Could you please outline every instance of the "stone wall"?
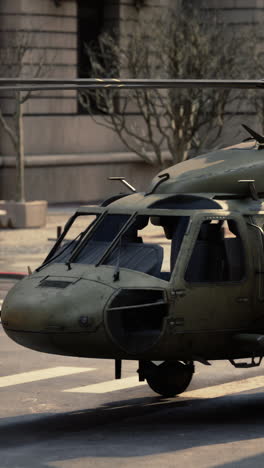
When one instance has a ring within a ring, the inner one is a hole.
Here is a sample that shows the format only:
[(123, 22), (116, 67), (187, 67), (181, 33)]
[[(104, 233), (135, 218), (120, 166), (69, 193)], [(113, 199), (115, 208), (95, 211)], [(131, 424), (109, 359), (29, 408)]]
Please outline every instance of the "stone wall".
[[(29, 35), (32, 52), (30, 62), (37, 63), (44, 59), (45, 64), (40, 75), (42, 77), (73, 78), (77, 77), (77, 0), (61, 0), (60, 6), (56, 6), (53, 0), (0, 0), (0, 38), (3, 44), (8, 44), (15, 35)], [(24, 107), (25, 143), (25, 154), (32, 155), (66, 154), (112, 151), (120, 151), (124, 149), (117, 138), (102, 127), (96, 127), (89, 116), (78, 115), (77, 97), (74, 91), (49, 91), (38, 93), (25, 103)], [(106, 28), (112, 28), (117, 22), (119, 11), (119, 3), (115, 0), (105, 0), (104, 20)], [(0, 155), (14, 155), (14, 149), (7, 134), (0, 128)], [(5, 114), (13, 111), (13, 99), (1, 98), (1, 108)]]
[(201, 7), (201, 9), (208, 10), (212, 10), (216, 9), (220, 12), (225, 23), (242, 25), (247, 24), (254, 22), (258, 23), (262, 23), (263, 19), (264, 11), (264, 0), (201, 0), (193, 1), (193, 4)]
[[(63, 156), (52, 155), (44, 156), (26, 156), (25, 184), (27, 200), (38, 200), (43, 199), (49, 202), (89, 202), (98, 201), (120, 192), (125, 193), (130, 192), (120, 182), (107, 180), (112, 176), (123, 177), (139, 191), (146, 191), (152, 178), (158, 172), (158, 168), (146, 164), (132, 153), (91, 153), (84, 155), (75, 154)], [(0, 157), (0, 199), (14, 199), (15, 162), (13, 157)]]
[[(42, 77), (75, 78), (77, 61), (77, 23), (76, 19), (77, 9), (75, 0), (63, 1), (58, 8), (52, 0), (0, 0), (0, 26), (1, 36), (5, 44), (9, 44), (16, 34), (21, 41), (24, 37), (30, 44), (30, 54), (27, 54), (23, 68), (25, 75), (33, 76), (37, 73)], [(43, 115), (76, 113), (76, 93), (71, 91), (52, 91), (53, 98), (49, 99), (51, 92), (38, 93), (25, 103), (24, 114)], [(5, 110), (9, 109), (12, 104), (10, 103)], [(40, 69), (38, 63), (43, 63)]]
[[(125, 153), (125, 148), (114, 133), (94, 123), (90, 117), (85, 115), (78, 115), (76, 92), (68, 91), (52, 92), (53, 98), (49, 98), (50, 92), (40, 93), (25, 104), (25, 149), (27, 157), (26, 180), (27, 199), (45, 198), (50, 201), (84, 201), (100, 199), (121, 190), (116, 183), (107, 182), (107, 177), (113, 175), (124, 176), (140, 190), (144, 189), (152, 176), (157, 170), (146, 165), (134, 155)], [(60, 6), (56, 7), (53, 0), (0, 0), (0, 39), (2, 44), (7, 43), (14, 34), (21, 34), (25, 31), (31, 34), (33, 49), (33, 62), (44, 56), (48, 66), (45, 72), (52, 77), (73, 78), (77, 76), (77, 0), (62, 0)], [(166, 10), (168, 5), (179, 6), (180, 0), (105, 0), (104, 19), (106, 27), (111, 28), (118, 24), (122, 37), (132, 33), (139, 16), (144, 14), (150, 18), (154, 12)], [(264, 12), (264, 0), (181, 0), (196, 5), (206, 11), (216, 8), (224, 21), (236, 27), (253, 22), (262, 23)], [(14, 175), (14, 161), (11, 156), (14, 152), (8, 136), (0, 129), (0, 194), (0, 198), (12, 198)], [(5, 99), (4, 108), (7, 112), (11, 110), (12, 100)]]
[[(123, 175), (140, 189), (145, 188), (147, 182), (157, 170), (145, 165), (134, 155), (124, 153), (125, 148), (114, 133), (101, 126), (96, 125), (88, 115), (78, 115), (77, 97), (73, 91), (56, 92), (49, 98), (52, 92), (40, 92), (26, 103), (24, 120), (26, 165), (26, 196), (28, 200), (45, 198), (49, 201), (83, 201), (101, 199), (122, 189), (117, 184), (108, 182), (107, 177), (113, 175)], [(73, 78), (77, 76), (77, 0), (63, 0), (57, 8), (53, 0), (2, 0), (0, 4), (0, 36), (6, 44), (12, 35), (25, 31), (30, 34), (31, 43), (33, 47), (33, 58), (37, 62), (43, 55), (48, 64), (47, 71), (48, 77)], [(0, 198), (13, 198), (14, 190), (14, 150), (7, 134), (1, 128), (0, 133), (0, 174)], [(126, 15), (140, 14), (134, 6), (134, 1), (105, 0), (104, 23), (106, 28), (110, 29), (122, 24), (127, 28)], [(156, 8), (160, 2), (156, 0), (146, 0), (149, 13), (152, 6)], [(5, 99), (4, 109), (8, 114), (12, 109), (12, 100)]]

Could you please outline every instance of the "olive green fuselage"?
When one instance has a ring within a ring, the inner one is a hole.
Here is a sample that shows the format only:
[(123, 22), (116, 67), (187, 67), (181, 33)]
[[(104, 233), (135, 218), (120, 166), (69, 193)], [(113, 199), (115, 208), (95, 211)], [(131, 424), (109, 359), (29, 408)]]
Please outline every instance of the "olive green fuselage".
[[(264, 201), (253, 196), (247, 182), (238, 184), (237, 176), (244, 177), (247, 173), (261, 185), (260, 169), (263, 165), (263, 157), (257, 149), (247, 147), (240, 150), (234, 149), (212, 153), (178, 165), (170, 170), (164, 180), (155, 178), (149, 193), (131, 195), (114, 201), (103, 207), (81, 207), (78, 215), (92, 214), (98, 217), (90, 234), (88, 230), (82, 233), (70, 258), (56, 262), (56, 250), (38, 270), (17, 284), (8, 294), (2, 309), (2, 324), (7, 334), (19, 344), (43, 352), (74, 356), (119, 359), (152, 360), (195, 360), (232, 359), (263, 354), (262, 349), (254, 340), (243, 340), (243, 334), (264, 334), (264, 266), (263, 245)], [(152, 244), (142, 243), (140, 236), (131, 241), (129, 248), (122, 244), (133, 227), (141, 234), (147, 216), (151, 225), (163, 228), (165, 241), (171, 240), (172, 250), (169, 271), (158, 274), (149, 258), (155, 254), (158, 259), (163, 248), (153, 249)], [(193, 268), (192, 253), (205, 251), (206, 242), (215, 253), (215, 263), (219, 271), (217, 276), (199, 278), (199, 269), (204, 257), (198, 255)], [(229, 226), (234, 242), (227, 239), (212, 247), (212, 240), (205, 240), (203, 229), (210, 227), (211, 231), (218, 226), (224, 233), (224, 222)], [(221, 247), (227, 247), (229, 257), (235, 259), (229, 274), (218, 259)], [(114, 222), (108, 229), (107, 221), (104, 228), (105, 240), (96, 234), (109, 214), (119, 220), (121, 226), (119, 234)], [(136, 255), (141, 256), (141, 252), (147, 252), (144, 262), (148, 265), (148, 270), (135, 265)], [(82, 243), (91, 247), (86, 259), (79, 248)], [(129, 259), (127, 265), (121, 264), (124, 251)], [(241, 167), (239, 170), (239, 151), (242, 151)], [(98, 247), (99, 242), (104, 249), (104, 255)], [(264, 192), (262, 187), (255, 186), (257, 191)], [(178, 237), (173, 237), (179, 224)], [(91, 261), (90, 252), (98, 259)], [(236, 248), (236, 255), (232, 252), (233, 244)], [(247, 162), (250, 155), (254, 160)]]
[[(10, 338), (22, 345), (43, 352), (73, 356), (119, 359), (154, 360), (196, 360), (231, 359), (255, 355), (258, 350), (255, 346), (236, 342), (233, 338), (236, 334), (250, 332), (260, 333), (264, 331), (264, 323), (262, 289), (262, 275), (256, 276), (258, 258), (253, 253), (258, 250), (256, 232), (247, 228), (242, 216), (221, 211), (222, 217), (235, 216), (240, 224), (243, 236), (246, 264), (246, 274), (242, 281), (192, 284), (185, 281), (184, 274), (190, 253), (202, 219), (207, 216), (219, 217), (219, 211), (193, 214), (190, 230), (185, 236), (177, 262), (170, 280), (166, 281), (144, 273), (123, 268), (119, 268), (119, 279), (114, 278), (115, 267), (107, 265), (96, 266), (71, 263), (70, 268), (65, 264), (53, 263), (19, 282), (9, 293), (3, 305), (2, 314), (3, 327)], [(131, 297), (135, 296), (134, 305), (127, 304), (129, 312), (123, 307), (121, 313), (130, 315), (121, 317), (117, 308), (110, 306), (121, 291), (128, 291)], [(160, 295), (158, 298), (145, 300), (146, 313), (140, 306), (142, 299), (136, 297), (143, 291), (143, 298), (154, 292)], [(155, 320), (156, 309), (158, 314), (158, 323)]]

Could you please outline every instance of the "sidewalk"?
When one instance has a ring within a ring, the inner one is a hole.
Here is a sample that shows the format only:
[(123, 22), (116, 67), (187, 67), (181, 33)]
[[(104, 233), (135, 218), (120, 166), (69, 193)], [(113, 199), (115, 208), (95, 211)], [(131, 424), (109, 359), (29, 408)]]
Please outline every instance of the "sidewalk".
[(48, 209), (47, 223), (45, 227), (37, 229), (0, 229), (0, 272), (27, 272), (27, 268), (29, 265), (32, 271), (36, 269), (40, 265), (52, 246), (54, 242), (47, 240), (50, 239), (56, 239), (57, 231), (57, 226), (64, 226), (69, 217), (76, 211), (77, 207), (72, 205), (66, 206), (50, 207)]

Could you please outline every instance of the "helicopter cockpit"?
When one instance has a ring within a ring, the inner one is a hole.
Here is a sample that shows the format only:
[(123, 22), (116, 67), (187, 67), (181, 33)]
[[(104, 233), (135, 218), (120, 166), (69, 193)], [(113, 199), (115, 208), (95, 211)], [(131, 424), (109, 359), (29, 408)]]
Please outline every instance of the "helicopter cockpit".
[[(97, 267), (105, 265), (114, 267), (114, 280), (118, 279), (120, 269), (127, 269), (144, 273), (166, 281), (170, 279), (180, 252), (185, 234), (190, 229), (192, 218), (192, 213), (198, 209), (213, 208), (220, 209), (215, 201), (187, 196), (173, 196), (153, 203), (146, 208), (141, 208), (138, 212), (130, 209), (110, 207), (83, 207), (69, 220), (62, 235), (53, 248), (40, 269), (51, 263), (65, 263), (70, 270), (72, 264), (92, 265)], [(243, 272), (243, 261), (241, 240), (235, 224), (232, 220), (214, 219), (208, 219), (202, 223), (196, 240), (192, 248), (192, 254), (185, 273), (185, 281), (190, 282), (240, 280)]]
[[(102, 213), (98, 215), (94, 214), (81, 215), (75, 218), (71, 226), (59, 243), (55, 247), (43, 265), (47, 264), (56, 263), (93, 265), (97, 266), (104, 265), (113, 266), (118, 270), (124, 268), (140, 272), (168, 281), (183, 239), (184, 234), (188, 225), (189, 217), (167, 215), (163, 216), (152, 210), (144, 214)], [(85, 228), (81, 232), (77, 230)]]

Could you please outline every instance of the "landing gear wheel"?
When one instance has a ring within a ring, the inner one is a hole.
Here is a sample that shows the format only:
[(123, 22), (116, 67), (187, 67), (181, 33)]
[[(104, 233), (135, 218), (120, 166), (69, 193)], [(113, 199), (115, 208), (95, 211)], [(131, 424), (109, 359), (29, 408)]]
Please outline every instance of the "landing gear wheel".
[(165, 397), (172, 397), (185, 391), (191, 381), (194, 371), (194, 365), (191, 363), (185, 364), (179, 361), (173, 362), (165, 362), (159, 365), (155, 365), (153, 362), (149, 361), (142, 364), (141, 371), (148, 384), (153, 391)]

